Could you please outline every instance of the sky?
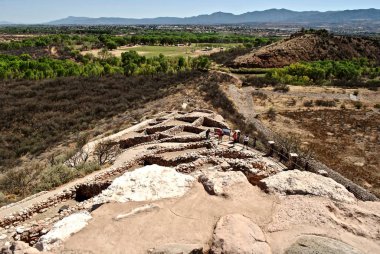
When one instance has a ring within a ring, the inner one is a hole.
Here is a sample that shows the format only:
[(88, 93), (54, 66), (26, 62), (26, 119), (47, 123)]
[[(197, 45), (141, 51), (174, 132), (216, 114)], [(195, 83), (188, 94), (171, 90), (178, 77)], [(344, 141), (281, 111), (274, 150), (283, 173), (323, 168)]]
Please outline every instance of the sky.
[(0, 21), (6, 21), (14, 23), (41, 23), (71, 16), (92, 17), (114, 17), (137, 18), (145, 18), (169, 16), (172, 17), (186, 17), (204, 14), (209, 14), (220, 11), (238, 14), (258, 10), (264, 10), (274, 8), (284, 8), (297, 11), (312, 10), (326, 11), (331, 10), (361, 9), (374, 8), (380, 9), (380, 0), (272, 0), (268, 1), (262, 0), (0, 0)]

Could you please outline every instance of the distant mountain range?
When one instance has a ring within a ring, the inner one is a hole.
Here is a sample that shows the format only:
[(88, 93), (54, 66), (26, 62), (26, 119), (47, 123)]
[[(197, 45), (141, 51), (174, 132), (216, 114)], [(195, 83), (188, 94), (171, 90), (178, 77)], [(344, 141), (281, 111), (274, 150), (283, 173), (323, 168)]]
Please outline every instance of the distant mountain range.
[(283, 9), (269, 9), (271, 10), (248, 12), (243, 14), (237, 15), (230, 13), (218, 12), (208, 15), (202, 15), (191, 17), (180, 18), (176, 17), (169, 17), (147, 18), (138, 19), (126, 18), (104, 17), (97, 18), (79, 17), (75, 17), (71, 16), (66, 18), (45, 23), (51, 25), (193, 25), (202, 24), (206, 25), (219, 24), (237, 24), (260, 23), (302, 23), (306, 24), (313, 23), (334, 23), (357, 22), (380, 22), (380, 9), (374, 9), (349, 10), (339, 11), (329, 11), (325, 12), (313, 11), (304, 11), (300, 12)]

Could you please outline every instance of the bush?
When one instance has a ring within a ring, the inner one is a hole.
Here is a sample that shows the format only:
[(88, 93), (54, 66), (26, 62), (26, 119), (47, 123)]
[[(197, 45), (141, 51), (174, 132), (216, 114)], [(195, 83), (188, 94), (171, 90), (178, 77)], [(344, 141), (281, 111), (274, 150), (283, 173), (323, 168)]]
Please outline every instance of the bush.
[(270, 120), (274, 121), (276, 117), (276, 112), (274, 108), (272, 107), (267, 111), (267, 115)]
[(273, 91), (278, 92), (282, 92), (284, 93), (289, 92), (290, 89), (288, 85), (282, 84), (278, 84), (280, 85), (276, 85), (273, 89)]
[(42, 172), (38, 186), (36, 187), (36, 191), (42, 191), (49, 190), (56, 187), (60, 186), (74, 179), (79, 175), (76, 169), (67, 167), (66, 165), (60, 164), (61, 165), (57, 165), (45, 168)]
[(43, 167), (41, 164), (31, 164), (24, 168), (15, 168), (8, 171), (0, 179), (0, 191), (6, 193), (10, 193), (15, 194), (20, 196), (24, 196), (32, 193), (35, 187), (38, 183), (39, 178)]
[(314, 104), (313, 100), (309, 100), (311, 101), (306, 101), (302, 104), (306, 107), (313, 107), (314, 105)]
[(266, 100), (268, 97), (266, 94), (260, 91), (254, 91), (253, 93), (252, 91), (252, 96), (255, 97), (256, 97), (262, 100)]
[(354, 107), (357, 109), (361, 109), (363, 105), (362, 102), (358, 101), (354, 101), (356, 102), (353, 102)]
[(336, 103), (335, 101), (325, 100), (316, 100), (315, 103), (316, 106), (327, 107), (336, 107)]
[(380, 104), (376, 104), (375, 103), (374, 108), (379, 109), (380, 109)]
[(357, 90), (356, 89), (353, 93), (354, 96), (358, 96), (359, 95), (359, 91)]

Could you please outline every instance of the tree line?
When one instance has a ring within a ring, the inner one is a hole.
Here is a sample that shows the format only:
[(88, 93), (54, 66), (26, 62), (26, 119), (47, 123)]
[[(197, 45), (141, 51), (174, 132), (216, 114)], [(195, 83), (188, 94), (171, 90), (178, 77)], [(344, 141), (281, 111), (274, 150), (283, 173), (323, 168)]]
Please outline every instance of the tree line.
[(273, 69), (266, 74), (266, 79), (272, 79), (278, 82), (286, 84), (304, 85), (313, 84), (332, 84), (337, 82), (344, 82), (348, 83), (353, 82), (364, 81), (376, 83), (379, 79), (380, 75), (380, 68), (376, 63), (364, 58), (359, 59), (337, 61), (329, 60), (312, 62), (296, 63), (286, 67)]
[(90, 34), (82, 35), (56, 34), (33, 37), (18, 41), (4, 42), (0, 43), (0, 50), (7, 50), (20, 49), (30, 47), (42, 47), (51, 46), (76, 47), (82, 50), (86, 50), (105, 47), (110, 50), (115, 49), (120, 46), (141, 44), (146, 45), (173, 45), (180, 44), (203, 43), (242, 43), (249, 44), (256, 47), (266, 45), (271, 43), (276, 39), (272, 38), (257, 37), (248, 35), (231, 34), (211, 33), (170, 32), (155, 31), (155, 32), (136, 34), (131, 34), (122, 36), (118, 36), (106, 34), (100, 34), (96, 35)]
[(139, 56), (136, 51), (124, 52), (121, 58), (115, 57), (104, 52), (99, 59), (89, 55), (83, 56), (80, 62), (75, 62), (68, 59), (54, 59), (47, 57), (36, 59), (32, 59), (31, 55), (25, 54), (18, 56), (0, 55), (0, 79), (7, 80), (17, 80), (22, 79), (37, 80), (51, 78), (74, 76), (82, 76), (86, 77), (110, 75), (115, 74), (124, 74), (128, 76), (137, 75), (151, 75), (159, 73), (164, 73), (173, 74), (179, 72), (193, 70), (207, 70), (210, 66), (210, 61), (207, 57), (201, 56), (196, 58), (186, 57), (167, 57), (161, 54), (157, 57), (147, 58), (143, 56)]

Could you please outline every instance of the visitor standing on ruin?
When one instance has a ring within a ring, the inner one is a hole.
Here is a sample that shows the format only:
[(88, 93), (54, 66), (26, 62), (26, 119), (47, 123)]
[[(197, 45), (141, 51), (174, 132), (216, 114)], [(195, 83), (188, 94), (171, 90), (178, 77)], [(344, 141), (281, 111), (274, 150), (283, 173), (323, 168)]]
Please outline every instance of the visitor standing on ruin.
[(206, 132), (206, 139), (209, 140), (210, 130), (211, 129), (207, 129)]
[(249, 137), (250, 136), (246, 135), (245, 136), (243, 140), (243, 146), (244, 144), (243, 150), (247, 148), (248, 147)]

